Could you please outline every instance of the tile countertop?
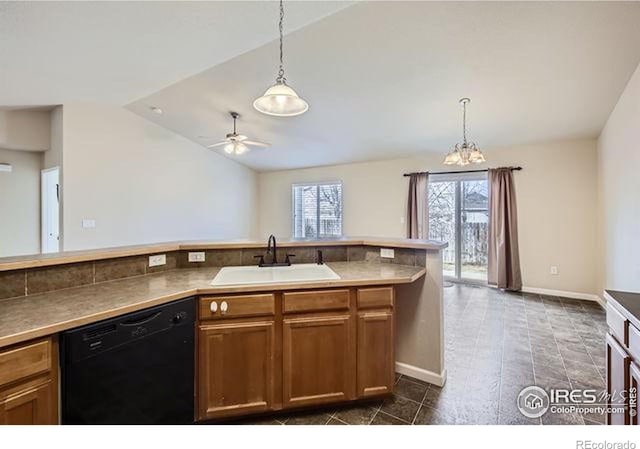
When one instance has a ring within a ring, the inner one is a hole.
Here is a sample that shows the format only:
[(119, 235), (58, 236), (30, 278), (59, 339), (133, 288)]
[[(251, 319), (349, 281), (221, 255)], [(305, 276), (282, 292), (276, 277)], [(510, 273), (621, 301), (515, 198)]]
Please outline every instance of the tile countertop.
[(402, 265), (364, 262), (334, 262), (326, 264), (339, 275), (341, 279), (306, 282), (274, 284), (255, 284), (239, 286), (222, 286), (214, 287), (209, 284), (221, 267), (189, 269), (179, 269), (51, 292), (15, 298), (0, 301), (0, 347), (55, 333), (72, 328), (194, 295), (310, 288), (319, 288), (410, 283), (425, 275), (426, 268)]
[[(97, 260), (184, 250), (230, 249), (247, 248), (266, 248), (266, 241), (246, 240), (232, 240), (230, 241), (189, 241), (158, 243), (88, 250), (70, 251), (55, 253), (18, 256), (0, 258), (0, 271), (4, 271)], [(429, 240), (400, 238), (360, 237), (342, 237), (333, 239), (310, 240), (288, 239), (277, 239), (278, 247), (333, 246), (352, 246), (359, 245), (432, 250), (441, 250), (447, 247), (447, 243)]]
[(612, 301), (618, 305), (618, 309), (622, 308), (621, 312), (625, 312), (626, 318), (633, 322), (636, 327), (640, 327), (640, 293), (625, 292), (610, 290), (605, 290), (605, 297), (608, 301)]

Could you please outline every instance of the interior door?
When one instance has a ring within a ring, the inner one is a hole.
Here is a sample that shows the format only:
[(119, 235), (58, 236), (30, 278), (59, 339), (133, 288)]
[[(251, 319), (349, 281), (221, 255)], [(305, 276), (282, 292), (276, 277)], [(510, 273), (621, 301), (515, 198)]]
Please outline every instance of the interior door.
[(59, 167), (49, 168), (41, 171), (41, 253), (51, 253), (59, 251), (59, 239), (60, 235), (59, 228), (60, 198), (60, 190)]

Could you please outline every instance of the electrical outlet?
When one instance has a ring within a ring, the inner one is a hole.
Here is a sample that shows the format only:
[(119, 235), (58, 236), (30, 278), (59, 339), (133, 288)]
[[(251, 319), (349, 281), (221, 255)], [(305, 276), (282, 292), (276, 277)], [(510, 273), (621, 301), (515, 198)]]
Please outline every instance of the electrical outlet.
[(394, 249), (388, 248), (381, 248), (380, 251), (380, 257), (383, 258), (390, 258), (390, 259), (394, 258)]
[(204, 262), (205, 260), (205, 252), (189, 252), (188, 255), (188, 262)]
[(96, 224), (96, 223), (95, 219), (83, 219), (82, 222), (82, 227), (85, 228), (95, 228)]
[(551, 266), (550, 269), (550, 274), (553, 275), (558, 275), (558, 267), (556, 266)]
[(155, 255), (149, 256), (149, 267), (161, 266), (166, 264), (166, 255), (164, 254), (158, 254), (160, 255)]

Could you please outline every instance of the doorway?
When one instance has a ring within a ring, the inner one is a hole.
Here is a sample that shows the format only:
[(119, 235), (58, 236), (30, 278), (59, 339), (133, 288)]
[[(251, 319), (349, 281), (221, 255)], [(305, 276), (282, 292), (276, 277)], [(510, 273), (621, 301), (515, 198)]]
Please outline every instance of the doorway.
[(448, 246), (443, 252), (443, 273), (446, 279), (482, 283), (487, 283), (488, 235), (488, 187), (486, 173), (461, 173), (450, 175), (429, 175), (429, 239), (447, 242)]
[(59, 221), (60, 207), (60, 196), (59, 167), (52, 168), (41, 170), (41, 253), (48, 253), (59, 252), (59, 245), (60, 235), (59, 231), (60, 225)]

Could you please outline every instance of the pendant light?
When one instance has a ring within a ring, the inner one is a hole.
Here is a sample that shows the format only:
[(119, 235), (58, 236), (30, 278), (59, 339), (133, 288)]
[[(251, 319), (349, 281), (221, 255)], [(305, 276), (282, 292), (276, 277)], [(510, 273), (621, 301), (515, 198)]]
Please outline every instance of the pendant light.
[(308, 103), (297, 94), (292, 88), (288, 86), (284, 75), (283, 54), (283, 27), (284, 13), (283, 0), (280, 0), (279, 39), (279, 49), (280, 61), (278, 74), (276, 78), (276, 83), (270, 87), (265, 91), (264, 95), (256, 99), (253, 104), (254, 108), (260, 112), (268, 115), (277, 116), (294, 116), (302, 114), (308, 110)]
[(463, 140), (462, 144), (457, 143), (450, 153), (447, 154), (443, 162), (446, 165), (454, 165), (465, 166), (473, 163), (477, 164), (485, 162), (486, 160), (483, 154), (474, 142), (467, 142), (466, 131), (466, 105), (472, 101), (468, 98), (463, 98), (458, 101), (463, 106)]

